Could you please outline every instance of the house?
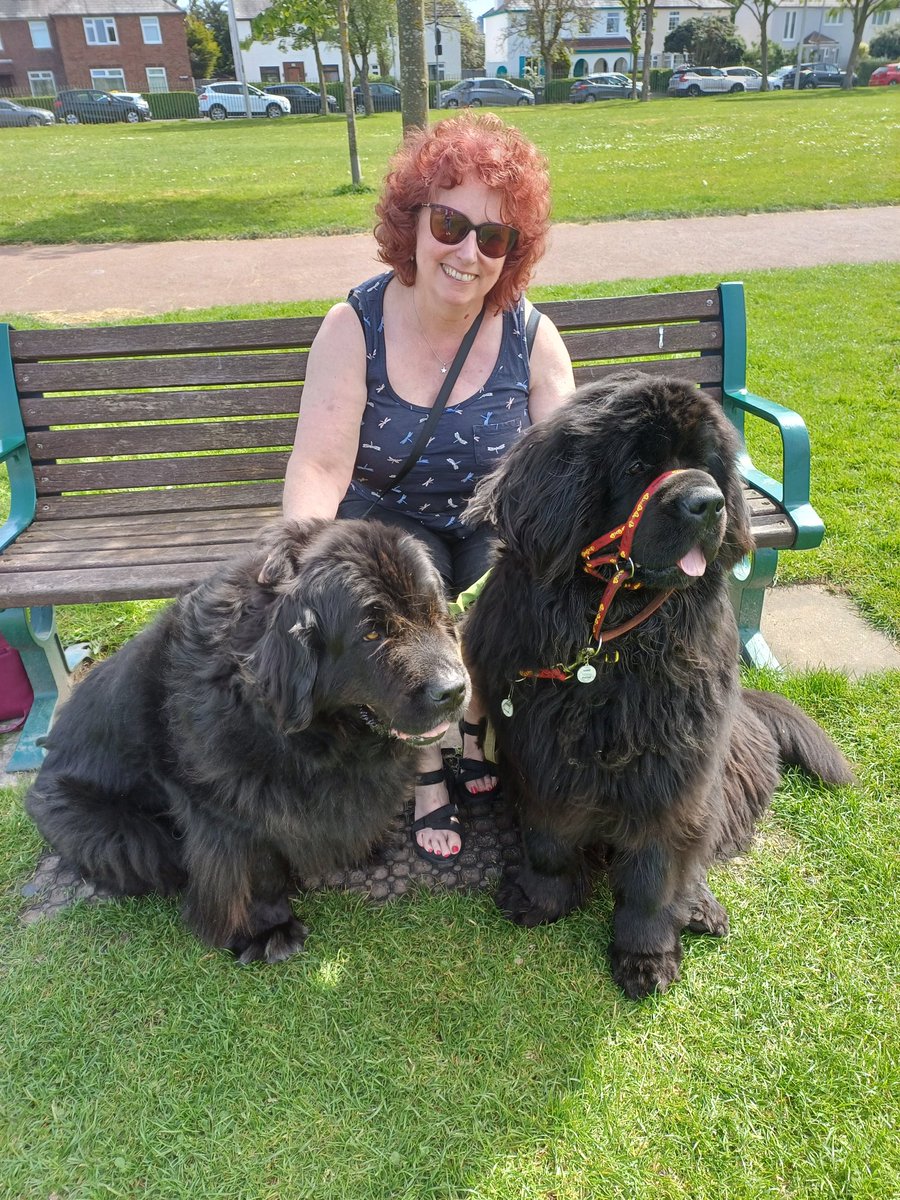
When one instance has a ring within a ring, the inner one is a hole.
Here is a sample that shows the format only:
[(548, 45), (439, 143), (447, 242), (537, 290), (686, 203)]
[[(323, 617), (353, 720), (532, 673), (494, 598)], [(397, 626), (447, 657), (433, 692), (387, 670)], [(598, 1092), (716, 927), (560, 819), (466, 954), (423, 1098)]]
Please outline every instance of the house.
[[(597, 72), (630, 71), (632, 64), (632, 52), (624, 9), (613, 0), (594, 1), (592, 19), (562, 40), (572, 59), (572, 74), (577, 77)], [(533, 43), (518, 33), (516, 15), (525, 13), (525, 8), (514, 0), (487, 11), (481, 19), (485, 37), (485, 73), (518, 77), (537, 76), (543, 68)], [(732, 6), (725, 0), (656, 0), (651, 65), (655, 67), (671, 67), (681, 60), (683, 55), (666, 53), (662, 48), (666, 35), (684, 21), (700, 16), (721, 15), (731, 18)], [(642, 22), (641, 51), (638, 55), (638, 66), (642, 66), (643, 28)]]
[[(841, 67), (847, 65), (853, 42), (853, 20), (851, 11), (833, 4), (795, 3), (782, 3), (771, 12), (767, 25), (769, 43), (779, 45), (793, 61), (799, 48), (801, 62), (821, 61), (833, 63)], [(892, 10), (882, 10), (870, 16), (863, 31), (862, 42), (868, 42), (880, 32), (900, 20), (900, 6)], [(760, 40), (759, 23), (745, 4), (738, 12), (735, 21), (736, 30), (748, 44), (758, 44)]]
[[(320, 83), (313, 47), (296, 49), (287, 41), (275, 41), (251, 43), (241, 54), (246, 80), (266, 84), (285, 82)], [(426, 58), (430, 78), (459, 79), (461, 72), (461, 41), (459, 29), (453, 27), (452, 17), (439, 15), (437, 25), (440, 31), (440, 54), (435, 54), (435, 20), (426, 21), (424, 29)], [(242, 44), (252, 36), (251, 21), (268, 7), (272, 0), (233, 0), (239, 38)], [(331, 43), (319, 43), (324, 82), (338, 82), (341, 76), (341, 52), (339, 46)], [(396, 31), (389, 31), (389, 74), (399, 78), (399, 48)], [(369, 67), (370, 76), (379, 75), (379, 65), (373, 54)]]
[(0, 95), (50, 95), (66, 87), (85, 87), (134, 92), (190, 90), (193, 86), (185, 30), (184, 13), (173, 0), (0, 0)]

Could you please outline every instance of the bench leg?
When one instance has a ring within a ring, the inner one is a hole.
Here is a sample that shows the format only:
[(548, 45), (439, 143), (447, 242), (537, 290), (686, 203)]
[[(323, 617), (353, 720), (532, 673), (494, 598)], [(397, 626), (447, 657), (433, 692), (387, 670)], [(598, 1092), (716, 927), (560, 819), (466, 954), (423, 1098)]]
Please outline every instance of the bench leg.
[(11, 609), (0, 611), (0, 632), (11, 646), (19, 652), (34, 693), (33, 705), (19, 736), (17, 744), (8, 766), (9, 772), (38, 770), (45, 755), (40, 745), (49, 730), (57, 704), (67, 696), (71, 688), (71, 673), (75, 666), (89, 654), (88, 646), (80, 644), (64, 650), (57, 633), (53, 607), (39, 607), (30, 609)]
[(731, 598), (739, 630), (742, 660), (752, 666), (780, 669), (780, 665), (761, 634), (761, 622), (765, 591), (774, 581), (777, 567), (778, 551), (773, 549), (761, 549), (746, 558), (734, 568), (730, 580)]

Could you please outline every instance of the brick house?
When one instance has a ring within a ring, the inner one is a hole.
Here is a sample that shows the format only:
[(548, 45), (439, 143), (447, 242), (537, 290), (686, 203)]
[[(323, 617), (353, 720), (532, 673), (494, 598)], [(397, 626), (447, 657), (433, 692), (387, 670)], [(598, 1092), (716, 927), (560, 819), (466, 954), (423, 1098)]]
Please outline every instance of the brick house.
[(0, 95), (49, 95), (68, 86), (139, 92), (189, 90), (193, 87), (185, 30), (184, 11), (172, 0), (0, 0)]

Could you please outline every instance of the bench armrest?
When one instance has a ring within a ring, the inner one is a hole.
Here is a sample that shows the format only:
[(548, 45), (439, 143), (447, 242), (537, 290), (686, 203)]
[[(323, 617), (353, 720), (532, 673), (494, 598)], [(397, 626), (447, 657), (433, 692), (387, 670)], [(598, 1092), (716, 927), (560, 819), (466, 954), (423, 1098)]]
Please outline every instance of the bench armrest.
[(824, 524), (809, 502), (811, 456), (808, 432), (802, 418), (792, 410), (741, 388), (723, 390), (723, 409), (744, 439), (744, 416), (749, 414), (775, 425), (780, 433), (782, 445), (782, 483), (754, 467), (745, 446), (737, 464), (742, 476), (748, 484), (773, 500), (784, 508), (796, 531), (795, 549), (805, 549), (819, 546), (824, 535)]
[(10, 487), (10, 510), (8, 518), (0, 528), (0, 552), (34, 521), (36, 509), (36, 492), (33, 470), (27, 447), (13, 370), (8, 325), (0, 324), (0, 462), (6, 463)]

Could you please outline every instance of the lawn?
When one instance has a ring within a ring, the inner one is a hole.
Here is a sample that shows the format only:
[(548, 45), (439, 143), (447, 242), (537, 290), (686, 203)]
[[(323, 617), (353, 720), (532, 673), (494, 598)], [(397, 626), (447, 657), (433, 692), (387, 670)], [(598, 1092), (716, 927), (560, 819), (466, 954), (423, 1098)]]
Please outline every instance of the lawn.
[[(682, 981), (664, 996), (635, 1005), (613, 987), (605, 958), (611, 903), (602, 887), (584, 911), (552, 927), (525, 932), (502, 921), (488, 896), (414, 896), (384, 907), (329, 892), (301, 898), (298, 910), (312, 930), (306, 954), (278, 967), (243, 968), (196, 943), (179, 923), (174, 904), (153, 899), (71, 910), (57, 921), (20, 925), (18, 888), (32, 870), (41, 843), (21, 812), (22, 783), (0, 792), (0, 1196), (65, 1200), (146, 1197), (156, 1200), (612, 1200), (877, 1200), (900, 1194), (896, 1133), (900, 1067), (896, 994), (900, 766), (899, 673), (853, 682), (829, 672), (747, 679), (789, 694), (831, 731), (856, 765), (861, 788), (828, 793), (791, 774), (780, 790), (753, 853), (714, 874), (714, 888), (732, 916), (732, 934), (725, 942), (686, 936)], [(752, 387), (804, 414), (814, 443), (813, 499), (830, 528), (823, 549), (784, 557), (784, 578), (820, 578), (847, 589), (880, 625), (900, 635), (896, 398), (889, 381), (896, 362), (896, 323), (884, 298), (900, 288), (900, 267), (886, 266), (759, 272), (747, 275)], [(68, 611), (65, 631), (114, 647), (146, 610), (121, 605)], [(536, 291), (536, 298), (706, 286), (708, 276)], [(229, 316), (281, 315), (298, 308), (267, 306), (228, 311)], [(754, 449), (764, 462), (775, 452), (765, 438)]]
[[(367, 190), (355, 193), (349, 186), (346, 129), (342, 118), (296, 117), (279, 121), (180, 121), (138, 126), (87, 126), (0, 130), (0, 159), (16, 201), (0, 208), (0, 243), (50, 243), (270, 237), (371, 230), (376, 191), (400, 135), (400, 114), (381, 114), (359, 122), (360, 156)], [(897, 203), (900, 199), (897, 175), (890, 166), (900, 151), (900, 98), (894, 89), (860, 89), (852, 94), (839, 91), (712, 97), (697, 101), (656, 100), (646, 105), (617, 100), (597, 105), (549, 105), (507, 114), (548, 154), (554, 189), (554, 220), (565, 221), (700, 215)]]

